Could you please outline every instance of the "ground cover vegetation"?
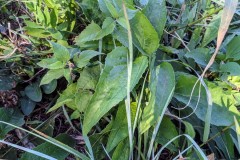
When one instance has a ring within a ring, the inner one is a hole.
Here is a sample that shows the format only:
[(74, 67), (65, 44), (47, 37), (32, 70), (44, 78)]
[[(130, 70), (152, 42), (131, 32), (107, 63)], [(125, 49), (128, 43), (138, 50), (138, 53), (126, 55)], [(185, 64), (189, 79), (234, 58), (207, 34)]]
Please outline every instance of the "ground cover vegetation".
[(86, 0), (0, 0), (0, 23), (0, 159), (22, 160), (65, 159), (69, 160), (78, 159), (88, 160), (97, 159), (127, 160), (190, 159), (236, 159), (240, 157), (240, 91), (240, 3), (236, 0)]

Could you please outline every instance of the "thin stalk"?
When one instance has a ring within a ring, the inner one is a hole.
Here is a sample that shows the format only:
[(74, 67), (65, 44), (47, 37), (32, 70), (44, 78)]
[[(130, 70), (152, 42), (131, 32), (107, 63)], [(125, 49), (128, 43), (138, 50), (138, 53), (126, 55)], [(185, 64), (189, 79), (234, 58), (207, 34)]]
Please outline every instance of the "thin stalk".
[(132, 159), (133, 145), (133, 135), (131, 121), (131, 108), (130, 110), (131, 104), (130, 105), (131, 101), (130, 97), (131, 87), (131, 77), (132, 73), (133, 51), (132, 36), (130, 24), (128, 19), (128, 15), (126, 9), (126, 5), (125, 7), (124, 0), (122, 4), (125, 18), (128, 32), (129, 53), (127, 55), (127, 69), (128, 73), (127, 82), (127, 98), (125, 102), (126, 104), (126, 110), (128, 125), (129, 142), (130, 146), (129, 159)]

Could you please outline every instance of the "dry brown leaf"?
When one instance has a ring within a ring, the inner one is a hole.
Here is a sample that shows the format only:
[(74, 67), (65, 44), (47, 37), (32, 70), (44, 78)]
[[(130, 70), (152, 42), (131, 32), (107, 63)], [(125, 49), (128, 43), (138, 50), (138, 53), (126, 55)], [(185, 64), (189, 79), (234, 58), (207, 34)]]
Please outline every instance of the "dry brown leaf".
[(206, 72), (211, 66), (212, 65), (219, 50), (225, 35), (226, 35), (228, 29), (231, 21), (235, 12), (237, 8), (238, 2), (238, 0), (225, 0), (225, 4), (224, 6), (222, 15), (221, 20), (220, 27), (218, 32), (217, 43), (215, 51), (206, 67), (203, 72), (201, 76), (201, 77), (205, 77), (204, 76)]
[(215, 156), (213, 152), (212, 154), (211, 154), (207, 156), (208, 160), (215, 160)]

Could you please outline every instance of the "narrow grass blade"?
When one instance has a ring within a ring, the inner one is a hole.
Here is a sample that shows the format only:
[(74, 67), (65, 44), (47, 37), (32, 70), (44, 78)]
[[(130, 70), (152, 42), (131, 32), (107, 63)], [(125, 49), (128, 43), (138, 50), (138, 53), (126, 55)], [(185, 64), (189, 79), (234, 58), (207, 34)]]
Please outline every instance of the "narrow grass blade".
[(128, 125), (129, 139), (130, 147), (129, 158), (133, 157), (132, 156), (133, 148), (133, 134), (131, 122), (131, 108), (130, 110), (131, 104), (131, 100), (130, 96), (131, 88), (130, 89), (131, 81), (133, 57), (133, 51), (132, 36), (130, 24), (128, 18), (128, 16), (125, 4), (124, 5), (124, 0), (122, 4), (123, 8), (124, 14), (126, 22), (128, 34), (129, 52), (127, 56), (127, 67), (128, 71), (127, 84), (127, 98), (125, 102), (126, 104), (126, 110)]
[(177, 139), (183, 136), (187, 138), (192, 144), (192, 145), (196, 151), (198, 151), (201, 156), (202, 156), (203, 160), (208, 160), (208, 159), (201, 149), (199, 145), (188, 135), (187, 134), (184, 134), (177, 136), (169, 141), (169, 142), (162, 146), (161, 148), (156, 155), (153, 160), (157, 160), (159, 157), (162, 151), (171, 143)]
[(236, 127), (236, 131), (238, 142), (238, 147), (240, 151), (240, 127), (237, 119), (234, 115), (235, 127)]
[(18, 145), (14, 144), (1, 140), (0, 139), (0, 143), (2, 143), (18, 149), (21, 150), (23, 150), (24, 151), (35, 155), (49, 160), (58, 160), (54, 158), (45, 154), (41, 153), (37, 151), (32, 150)]
[[(13, 125), (13, 124), (2, 121), (0, 121), (0, 123), (2, 123), (13, 127), (19, 129), (28, 133), (39, 138), (56, 146), (76, 156), (77, 157), (81, 158), (83, 160), (91, 160), (83, 154), (77, 151), (61, 142), (58, 141), (53, 138), (46, 135), (32, 128), (31, 128), (35, 133), (32, 132), (17, 126)], [(39, 134), (36, 134), (37, 133)]]

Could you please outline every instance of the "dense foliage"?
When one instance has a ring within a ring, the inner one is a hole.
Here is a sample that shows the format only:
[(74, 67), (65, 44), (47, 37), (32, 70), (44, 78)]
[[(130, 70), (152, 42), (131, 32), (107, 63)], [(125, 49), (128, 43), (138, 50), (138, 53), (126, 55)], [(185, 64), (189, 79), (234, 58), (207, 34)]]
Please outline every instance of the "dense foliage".
[(67, 0), (26, 0), (24, 1), (0, 1), (1, 8), (0, 15), (0, 115), (0, 158), (29, 160), (52, 159), (111, 159), (115, 160), (140, 159), (237, 159), (240, 155), (240, 92), (240, 7), (238, 0), (219, 1), (215, 0)]

